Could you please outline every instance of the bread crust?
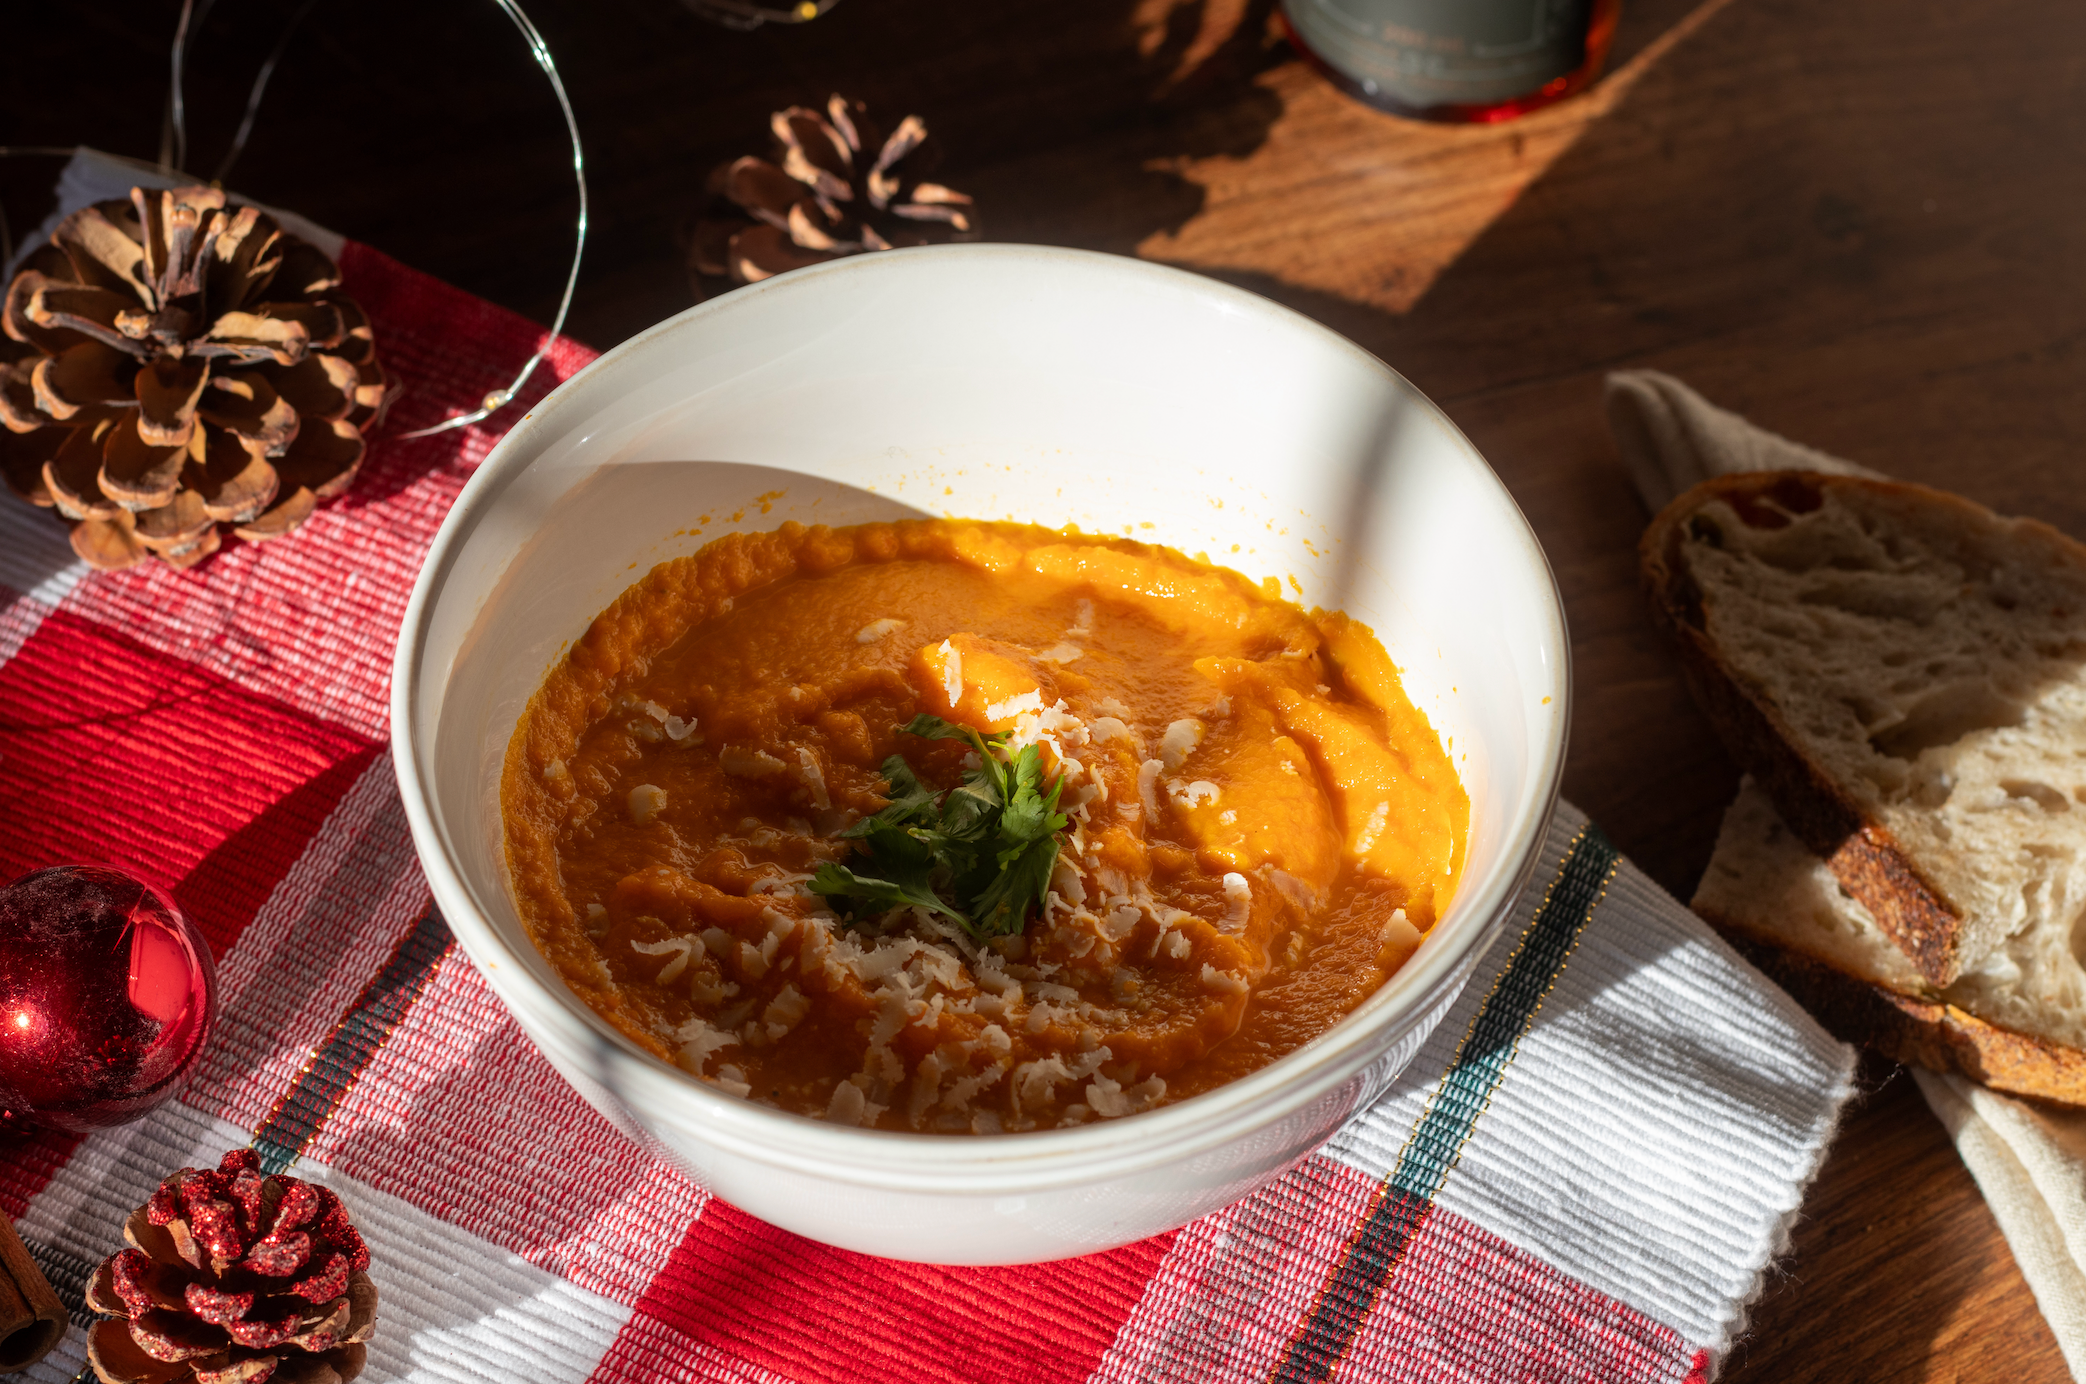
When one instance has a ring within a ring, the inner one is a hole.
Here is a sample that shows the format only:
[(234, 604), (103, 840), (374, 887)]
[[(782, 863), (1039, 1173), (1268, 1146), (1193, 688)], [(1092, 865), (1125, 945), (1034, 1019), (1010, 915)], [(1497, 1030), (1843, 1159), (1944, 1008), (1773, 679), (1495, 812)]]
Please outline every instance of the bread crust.
[(1738, 473), (1710, 479), (1683, 493), (1653, 519), (1639, 544), (1640, 571), (1655, 623), (1676, 645), (1687, 684), (1733, 758), (1761, 782), (1790, 828), (1870, 913), (1928, 981), (1941, 988), (1953, 982), (1962, 970), (1959, 949), (1964, 922), (1958, 908), (1920, 872), (1885, 826), (1871, 819), (1797, 744), (1766, 694), (1740, 681), (1717, 652), (1703, 625), (1702, 598), (1684, 559), (1685, 522), (1706, 503), (1722, 500), (1744, 517), (1773, 516), (1773, 505), (1801, 512), (1819, 507), (1827, 490), (1843, 488), (1912, 496), (1989, 521), (1993, 516), (1966, 499), (1918, 485), (1796, 471)]
[(1750, 962), (1782, 987), (1835, 1036), (1902, 1063), (1959, 1075), (1992, 1089), (2064, 1105), (2086, 1107), (2086, 1053), (2046, 1039), (2021, 1034), (1987, 1022), (1955, 1006), (1903, 995), (1841, 972), (1825, 962), (1758, 937), (1717, 911), (1697, 906), (1696, 911), (1737, 947)]

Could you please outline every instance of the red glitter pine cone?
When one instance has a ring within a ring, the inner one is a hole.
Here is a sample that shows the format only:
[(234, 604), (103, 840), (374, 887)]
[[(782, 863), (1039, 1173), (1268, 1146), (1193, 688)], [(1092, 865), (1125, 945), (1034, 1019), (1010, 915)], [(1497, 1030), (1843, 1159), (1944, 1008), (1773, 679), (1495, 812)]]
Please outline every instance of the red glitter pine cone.
[(124, 1227), (129, 1246), (101, 1264), (87, 1293), (87, 1306), (104, 1316), (89, 1333), (89, 1361), (106, 1384), (334, 1384), (360, 1375), (376, 1319), (377, 1291), (366, 1273), (370, 1254), (332, 1190), (284, 1175), (264, 1176), (251, 1149), (227, 1153), (216, 1170), (185, 1168), (164, 1180), (147, 1205), (133, 1213)]

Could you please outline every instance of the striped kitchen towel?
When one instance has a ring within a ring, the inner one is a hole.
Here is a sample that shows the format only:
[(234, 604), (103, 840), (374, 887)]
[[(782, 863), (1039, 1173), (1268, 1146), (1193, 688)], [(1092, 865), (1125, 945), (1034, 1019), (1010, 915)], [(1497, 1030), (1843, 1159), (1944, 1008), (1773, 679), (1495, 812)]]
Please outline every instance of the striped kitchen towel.
[[(134, 1125), (90, 1137), (0, 1135), (0, 1202), (70, 1301), (162, 1174), (244, 1144), (342, 1192), (364, 1229), (384, 1303), (367, 1379), (1045, 1384), (1079, 1381), (1685, 1381), (1711, 1378), (1816, 1169), (1851, 1084), (1852, 1056), (1616, 853), (1576, 810), (1561, 808), (1518, 916), (1398, 1086), (1328, 1145), (1255, 1196), (1179, 1231), (1099, 1256), (1021, 1268), (953, 1269), (888, 1263), (824, 1247), (757, 1222), (622, 1139), (540, 1059), (451, 939), (418, 872), (384, 739), (390, 649), (420, 555), (493, 433), (483, 426), (410, 442), (399, 435), (476, 404), (541, 341), (538, 328), (350, 242), (339, 258), (407, 389), (355, 489), (285, 541), (228, 547), (196, 570), (86, 574), (50, 515), (0, 500), (0, 876), (68, 858), (114, 858), (165, 882), (217, 951), (223, 1014), (213, 1047), (184, 1095)], [(27, 1378), (58, 1382), (81, 1369), (85, 1337), (77, 1331)], [(548, 373), (567, 377), (592, 355), (560, 340)]]

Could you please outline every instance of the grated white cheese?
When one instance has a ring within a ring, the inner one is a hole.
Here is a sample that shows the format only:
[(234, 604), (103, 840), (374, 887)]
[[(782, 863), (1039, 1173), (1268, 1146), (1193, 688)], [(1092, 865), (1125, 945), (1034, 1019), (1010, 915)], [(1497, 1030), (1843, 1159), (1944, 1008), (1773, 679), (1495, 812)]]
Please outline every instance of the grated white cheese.
[(944, 640), (938, 649), (944, 660), (943, 669), (944, 690), (949, 705), (953, 708), (960, 702), (962, 694), (962, 660), (960, 651), (953, 647), (950, 641)]
[(663, 789), (651, 784), (641, 784), (631, 789), (627, 797), (627, 807), (629, 818), (634, 824), (643, 826), (653, 821), (666, 804), (668, 795)]
[(863, 1108), (866, 1102), (861, 1090), (851, 1082), (844, 1081), (837, 1084), (824, 1115), (828, 1121), (848, 1125), (860, 1125)]
[(546, 764), (542, 772), (542, 777), (548, 782), (555, 782), (568, 777), (568, 769), (563, 759), (553, 759)]
[(1224, 875), (1222, 881), (1227, 906), (1222, 926), (1225, 931), (1235, 933), (1243, 932), (1250, 917), (1252, 897), (1249, 883), (1243, 874), (1232, 872)]
[(821, 811), (829, 811), (832, 805), (823, 773), (815, 755), (807, 748), (800, 746), (797, 750), (802, 776), (810, 790), (814, 806)]
[(1016, 1111), (1053, 1101), (1057, 1086), (1063, 1082), (1084, 1080), (1113, 1058), (1111, 1050), (1104, 1046), (1083, 1054), (1069, 1065), (1056, 1053), (1017, 1066), (1013, 1072), (1012, 1091)]
[(1088, 599), (1080, 599), (1075, 606), (1075, 624), (1065, 632), (1068, 638), (1085, 638), (1091, 636), (1095, 610), (1094, 603)]
[(999, 721), (1019, 716), (1025, 713), (1039, 713), (1044, 708), (1040, 691), (1032, 690), (986, 706), (985, 716), (988, 721)]
[(670, 983), (681, 975), (687, 968), (695, 943), (691, 937), (673, 937), (658, 943), (647, 944), (633, 940), (631, 946), (633, 951), (643, 955), (652, 956), (672, 954), (672, 958), (652, 979), (662, 985)]
[(1067, 639), (1036, 655), (1042, 661), (1060, 665), (1074, 663), (1083, 656), (1085, 651), (1077, 644)]
[(1385, 924), (1382, 934), (1384, 948), (1399, 954), (1394, 966), (1400, 966), (1417, 950), (1424, 940), (1423, 936), (1407, 917), (1403, 908), (1395, 909)]
[(719, 752), (718, 761), (723, 771), (732, 776), (744, 778), (761, 778), (771, 776), (786, 769), (785, 761), (757, 748), (727, 745)]
[(1005, 1064), (995, 1062), (984, 1069), (953, 1081), (942, 1094), (941, 1103), (944, 1108), (960, 1112), (965, 1111), (978, 1094), (995, 1084), (1006, 1074)]
[(1051, 888), (1060, 895), (1064, 903), (1075, 906), (1084, 903), (1088, 897), (1082, 875), (1074, 862), (1061, 853), (1054, 865), (1051, 878)]
[(1161, 761), (1147, 758), (1140, 766), (1138, 785), (1141, 800), (1147, 822), (1156, 822), (1158, 810), (1156, 790), (1163, 768)]
[(1003, 962), (995, 953), (981, 953), (979, 968), (975, 974), (979, 985), (1003, 997), (1020, 994), (1021, 988), (1019, 980), (1005, 971)]
[(825, 1120), (834, 1123), (867, 1127), (874, 1125), (887, 1107), (868, 1100), (861, 1086), (851, 1080), (840, 1082), (836, 1087), (825, 1114)]
[(866, 625), (859, 630), (856, 635), (857, 642), (863, 644), (876, 643), (903, 626), (907, 622), (896, 618), (883, 618)]
[(693, 717), (684, 719), (680, 717), (669, 715), (663, 721), (663, 728), (668, 738), (676, 744), (687, 743), (697, 730), (697, 719)]
[(1285, 871), (1269, 867), (1263, 873), (1268, 882), (1281, 894), (1300, 910), (1308, 911), (1316, 907), (1317, 899), (1315, 891), (1301, 879)]
[(1380, 838), (1387, 822), (1389, 803), (1385, 800), (1374, 807), (1354, 845), (1354, 853), (1359, 856), (1368, 854)]
[(726, 999), (737, 994), (740, 988), (734, 983), (727, 982), (720, 983), (721, 977), (714, 965), (704, 965), (691, 971), (690, 998), (692, 1003), (702, 1008), (714, 1010)]
[(1104, 715), (1095, 718), (1090, 724), (1091, 735), (1097, 743), (1120, 739), (1135, 746), (1139, 738), (1123, 719), (1110, 715)]
[(1206, 961), (1201, 968), (1201, 980), (1207, 989), (1232, 993), (1244, 993), (1248, 987), (1247, 981), (1239, 975), (1229, 972), (1218, 971)]
[(1164, 1096), (1167, 1083), (1157, 1075), (1127, 1089), (1112, 1079), (1098, 1075), (1086, 1088), (1087, 1103), (1094, 1113), (1104, 1118), (1115, 1118), (1136, 1113), (1149, 1107)]
[(778, 1041), (789, 1033), (809, 1011), (810, 1003), (793, 982), (786, 985), (764, 1009), (762, 1018), (769, 1041)]
[(1178, 806), (1190, 809), (1213, 805), (1221, 798), (1221, 791), (1218, 786), (1208, 780), (1200, 780), (1184, 783), (1177, 779), (1167, 781), (1168, 794)]
[(1194, 718), (1184, 718), (1170, 723), (1161, 741), (1160, 755), (1164, 770), (1169, 773), (1177, 771), (1199, 744), (1204, 735), (1206, 728), (1203, 722)]
[(726, 1065), (720, 1067), (716, 1077), (704, 1078), (725, 1092), (743, 1099), (750, 1095), (751, 1087), (741, 1069), (735, 1066)]
[(939, 1100), (941, 1082), (944, 1071), (944, 1064), (939, 1052), (930, 1052), (916, 1064), (910, 1088), (907, 1106), (908, 1122), (916, 1129), (921, 1127), (923, 1115)]
[(680, 1045), (679, 1064), (694, 1075), (701, 1076), (711, 1056), (722, 1048), (739, 1045), (740, 1039), (736, 1034), (718, 1029), (698, 1015), (679, 1027), (674, 1037)]
[(1166, 950), (1169, 956), (1178, 959), (1185, 959), (1192, 949), (1192, 943), (1184, 932), (1176, 930), (1169, 933), (1166, 939)]

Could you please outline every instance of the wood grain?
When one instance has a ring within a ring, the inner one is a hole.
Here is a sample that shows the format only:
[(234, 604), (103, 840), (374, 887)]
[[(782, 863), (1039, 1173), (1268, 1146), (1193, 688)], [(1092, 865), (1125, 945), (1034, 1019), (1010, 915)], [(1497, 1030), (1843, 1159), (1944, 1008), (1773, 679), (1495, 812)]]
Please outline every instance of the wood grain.
[[(2060, 0), (1842, 0), (1630, 0), (1609, 79), (1587, 96), (1509, 125), (1460, 130), (1403, 123), (1341, 99), (1288, 53), (1267, 0), (851, 0), (810, 26), (728, 34), (661, 0), (530, 0), (565, 72), (588, 142), (597, 211), (572, 332), (605, 347), (689, 303), (674, 237), (713, 162), (760, 146), (768, 110), (837, 91), (926, 115), (948, 144), (947, 181), (980, 196), (988, 236), (1144, 254), (1249, 286), (1351, 335), (1437, 399), (1497, 468), (1537, 528), (1566, 594), (1578, 703), (1565, 790), (1661, 883), (1687, 896), (1737, 780), (1646, 619), (1637, 590), (1632, 547), (1645, 521), (1601, 422), (1600, 379), (1617, 366), (1655, 366), (1802, 442), (2085, 534), (2086, 180), (2077, 175), (2086, 8)], [(372, 0), (316, 9), (285, 60), (250, 152), (230, 181), (541, 320), (553, 310), (572, 222), (561, 132), (542, 85), (490, 6)], [(1877, 1092), (1852, 1114), (1727, 1379), (2058, 1382), (2065, 1367), (1974, 1186), (1907, 1080), (1876, 1069)], [(153, 152), (175, 0), (81, 0), (12, 16), (15, 45), (38, 56), (0, 85), (7, 139)], [(225, 0), (197, 41), (194, 167), (214, 165), (280, 17), (252, 0)], [(52, 166), (0, 165), (0, 202), (18, 227), (43, 214)]]

